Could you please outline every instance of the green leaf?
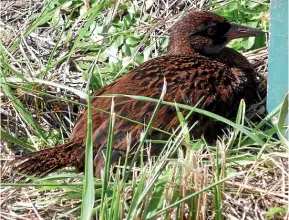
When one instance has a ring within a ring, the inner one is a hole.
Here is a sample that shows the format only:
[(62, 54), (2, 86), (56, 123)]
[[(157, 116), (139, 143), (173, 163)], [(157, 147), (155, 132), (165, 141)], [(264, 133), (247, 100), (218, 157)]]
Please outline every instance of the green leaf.
[(189, 143), (190, 141), (190, 136), (188, 127), (186, 123), (186, 121), (177, 105), (175, 105), (176, 110), (178, 118), (183, 129), (184, 130), (185, 138), (186, 143)]
[(59, 27), (63, 25), (64, 23), (64, 21), (62, 17), (60, 12), (60, 8), (57, 8), (55, 11), (51, 21), (51, 25), (54, 27)]
[(147, 210), (147, 214), (148, 216), (152, 215), (163, 206), (164, 200), (165, 195), (164, 192), (166, 188), (166, 182), (161, 182), (157, 184), (154, 189), (150, 200), (149, 203)]
[(226, 10), (230, 12), (231, 11), (233, 11), (237, 9), (238, 7), (238, 3), (237, 2), (233, 2), (231, 3), (226, 6)]
[(141, 40), (141, 38), (137, 37), (139, 38), (135, 37), (128, 37), (126, 40), (126, 44), (129, 45), (134, 45), (138, 44)]
[(241, 42), (242, 46), (247, 50), (251, 48), (253, 47), (251, 46), (253, 46), (255, 41), (255, 37), (248, 37), (250, 38), (243, 39)]
[(115, 42), (113, 42), (105, 51), (107, 52), (109, 59), (109, 63), (112, 64), (110, 63), (115, 63), (119, 61), (118, 57), (117, 59), (118, 48), (118, 44)]
[(266, 217), (270, 218), (273, 217), (278, 214), (282, 214), (287, 212), (288, 210), (288, 206), (283, 206), (279, 207), (274, 207), (269, 209), (266, 213)]

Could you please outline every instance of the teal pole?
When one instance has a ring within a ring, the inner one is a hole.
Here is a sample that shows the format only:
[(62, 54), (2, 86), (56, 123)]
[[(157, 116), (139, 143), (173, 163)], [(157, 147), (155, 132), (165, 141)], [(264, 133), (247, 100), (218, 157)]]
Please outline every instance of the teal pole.
[(284, 98), (286, 93), (288, 93), (288, 0), (271, 0), (270, 15), (270, 26), (269, 49), (269, 61), (268, 65), (269, 67), (268, 71), (267, 108), (268, 112), (270, 112), (278, 106), (282, 102)]

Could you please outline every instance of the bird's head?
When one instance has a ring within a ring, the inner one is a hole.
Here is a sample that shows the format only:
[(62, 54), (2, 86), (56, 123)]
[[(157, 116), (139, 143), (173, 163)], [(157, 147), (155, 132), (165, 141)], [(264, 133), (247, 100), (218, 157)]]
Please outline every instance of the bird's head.
[(216, 14), (209, 12), (190, 12), (175, 24), (172, 28), (170, 34), (169, 51), (169, 55), (189, 55), (192, 53), (197, 52), (204, 55), (211, 55), (219, 53), (226, 45), (232, 39), (255, 36), (263, 35), (265, 32), (257, 29), (241, 25), (235, 24), (229, 22), (224, 18)]

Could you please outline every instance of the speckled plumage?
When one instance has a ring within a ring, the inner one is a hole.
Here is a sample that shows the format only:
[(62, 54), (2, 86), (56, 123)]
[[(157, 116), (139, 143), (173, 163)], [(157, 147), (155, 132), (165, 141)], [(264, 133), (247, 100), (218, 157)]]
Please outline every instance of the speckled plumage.
[[(164, 97), (166, 101), (181, 103), (193, 106), (201, 99), (199, 107), (228, 118), (235, 117), (240, 100), (244, 98), (248, 105), (253, 102), (256, 95), (257, 81), (252, 67), (245, 57), (230, 48), (220, 48), (226, 43), (225, 39), (215, 36), (211, 38), (202, 33), (216, 23), (216, 27), (221, 27), (221, 32), (215, 32), (222, 37), (228, 32), (227, 27), (229, 23), (224, 18), (208, 12), (192, 12), (186, 16), (172, 29), (169, 46), (168, 55), (163, 57), (159, 57), (146, 62), (113, 83), (104, 87), (95, 93), (91, 104), (97, 108), (110, 111), (111, 103), (111, 98), (97, 97), (101, 95), (114, 94), (122, 94), (142, 96), (159, 99), (165, 78), (167, 83), (167, 91)], [(84, 112), (79, 118), (74, 128), (69, 142), (56, 147), (31, 154), (17, 160), (18, 164), (15, 168), (21, 172), (41, 176), (61, 167), (74, 166), (83, 171), (86, 132), (87, 112)], [(131, 143), (132, 147), (137, 144), (141, 133), (145, 128), (127, 120), (116, 117), (114, 129), (113, 157), (115, 157), (115, 163), (126, 151), (128, 133), (131, 137)], [(106, 146), (109, 121), (109, 114), (93, 110), (92, 117), (94, 148), (94, 155), (95, 175), (99, 177), (101, 168), (103, 164), (103, 150)], [(115, 97), (115, 113), (143, 123), (149, 121), (156, 104), (123, 97)], [(190, 134), (196, 138), (203, 136), (208, 139), (213, 140), (219, 133), (222, 125), (203, 115), (195, 114), (187, 121), (191, 125), (199, 121)], [(170, 132), (180, 124), (174, 107), (162, 105), (157, 114), (153, 126)], [(166, 139), (166, 135), (153, 129), (150, 134), (152, 139)], [(220, 50), (217, 54), (214, 50)], [(206, 51), (211, 52), (206, 55)], [(216, 43), (224, 40), (224, 42)]]

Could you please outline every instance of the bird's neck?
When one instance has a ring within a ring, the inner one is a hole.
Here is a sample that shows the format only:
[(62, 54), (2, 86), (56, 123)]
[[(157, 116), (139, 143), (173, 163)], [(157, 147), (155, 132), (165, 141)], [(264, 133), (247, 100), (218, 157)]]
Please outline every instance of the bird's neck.
[(242, 54), (231, 48), (227, 48), (226, 46), (220, 53), (213, 55), (207, 56), (207, 57), (218, 61), (219, 62), (226, 64), (228, 67), (233, 68), (237, 68), (243, 70), (243, 71), (251, 73), (252, 70), (253, 72), (253, 66), (247, 59), (247, 58), (242, 55)]
[[(200, 55), (190, 46), (190, 45), (188, 41), (188, 36), (185, 35), (180, 37), (178, 33), (171, 33), (168, 47), (168, 55), (173, 56), (190, 56), (192, 57)], [(174, 36), (175, 35), (177, 36)]]
[(217, 54), (211, 55), (202, 54), (193, 49), (190, 45), (188, 41), (188, 37), (185, 35), (180, 37), (178, 33), (176, 33), (177, 38), (178, 37), (180, 38), (176, 39), (174, 35), (175, 33), (173, 33), (170, 37), (170, 39), (168, 47), (168, 55), (171, 56), (187, 56), (191, 57), (202, 56), (208, 57), (210, 59), (215, 60), (224, 64), (231, 68), (238, 68), (247, 71), (252, 71), (253, 69), (252, 64), (241, 54), (235, 50), (230, 48), (224, 48), (221, 52)]

